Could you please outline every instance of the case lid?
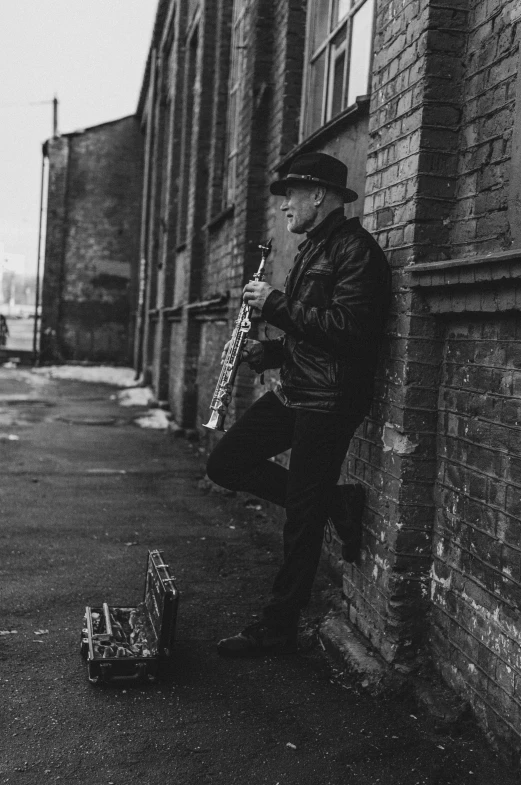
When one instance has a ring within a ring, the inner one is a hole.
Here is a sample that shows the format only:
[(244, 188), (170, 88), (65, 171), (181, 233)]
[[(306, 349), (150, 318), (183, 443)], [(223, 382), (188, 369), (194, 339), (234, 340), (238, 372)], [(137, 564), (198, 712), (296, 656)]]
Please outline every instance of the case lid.
[(174, 577), (170, 573), (169, 565), (164, 562), (163, 551), (153, 550), (148, 553), (145, 584), (144, 601), (149, 618), (154, 630), (157, 642), (157, 648), (159, 656), (170, 656), (174, 639), (179, 595)]

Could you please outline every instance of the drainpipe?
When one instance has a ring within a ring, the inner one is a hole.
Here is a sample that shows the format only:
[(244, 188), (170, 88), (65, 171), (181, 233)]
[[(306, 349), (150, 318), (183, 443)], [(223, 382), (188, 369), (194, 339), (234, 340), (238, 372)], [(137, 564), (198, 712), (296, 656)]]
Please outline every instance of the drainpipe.
[(149, 92), (149, 101), (146, 130), (142, 205), (142, 212), (141, 219), (139, 289), (137, 313), (136, 332), (135, 359), (134, 363), (136, 372), (135, 376), (136, 380), (140, 377), (143, 367), (145, 321), (148, 317), (147, 310), (147, 287), (149, 275), (149, 261), (146, 257), (148, 233), (150, 179), (152, 142), (154, 131), (153, 117), (154, 113), (156, 85), (156, 65), (157, 53), (155, 47), (150, 58), (152, 63)]
[(45, 166), (47, 149), (45, 143), (42, 147), (42, 160), (41, 177), (40, 202), (37, 260), (34, 322), (33, 337), (33, 364), (37, 365), (39, 360), (38, 341), (39, 308), (40, 302), (40, 274), (41, 254), (42, 234), (43, 218), (44, 196)]

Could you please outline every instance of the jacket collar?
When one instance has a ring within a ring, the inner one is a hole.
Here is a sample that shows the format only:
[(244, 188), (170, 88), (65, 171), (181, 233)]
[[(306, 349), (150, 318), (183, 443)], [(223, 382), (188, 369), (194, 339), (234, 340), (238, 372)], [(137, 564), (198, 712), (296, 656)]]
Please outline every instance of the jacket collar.
[(329, 213), (321, 222), (310, 230), (307, 234), (307, 238), (315, 244), (319, 243), (322, 239), (326, 239), (334, 229), (334, 228), (345, 220), (343, 208), (337, 208)]
[(314, 247), (323, 241), (326, 242), (336, 229), (340, 226), (345, 224), (354, 230), (359, 226), (359, 219), (356, 217), (348, 219), (345, 217), (343, 208), (337, 208), (329, 213), (320, 223), (309, 231), (306, 236), (306, 240), (299, 244), (298, 249), (301, 250), (306, 244), (311, 243)]

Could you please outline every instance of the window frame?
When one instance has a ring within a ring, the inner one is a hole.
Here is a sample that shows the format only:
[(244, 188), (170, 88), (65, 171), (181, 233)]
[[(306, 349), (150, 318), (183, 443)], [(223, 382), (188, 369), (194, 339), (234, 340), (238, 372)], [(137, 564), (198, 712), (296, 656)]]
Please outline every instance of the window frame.
[(176, 232), (178, 240), (178, 247), (183, 246), (188, 240), (187, 227), (189, 210), (188, 205), (190, 193), (190, 182), (192, 163), (193, 124), (196, 95), (200, 91), (198, 64), (200, 48), (200, 17), (197, 13), (187, 33), (185, 55), (183, 85), (183, 99), (181, 153), (182, 170), (180, 180)]
[(246, 48), (245, 39), (245, 21), (249, 8), (250, 0), (234, 0), (232, 20), (230, 70), (228, 86), (229, 97), (228, 102), (224, 159), (222, 203), (222, 208), (226, 209), (234, 205), (237, 186), (237, 163), (239, 147), (239, 139), (240, 117), (242, 106), (242, 99), (244, 92), (245, 59), (244, 52)]
[[(373, 62), (376, 7), (376, 0), (352, 0), (352, 5), (331, 30), (332, 20), (335, 4), (339, 0), (328, 0), (326, 35), (312, 52), (315, 21), (315, 0), (308, 0), (306, 28), (305, 63), (301, 103), (302, 110), (300, 118), (299, 139), (301, 141), (315, 133), (349, 107), (347, 101), (349, 90), (353, 21), (357, 13), (369, 2), (374, 3), (370, 37), (370, 51), (367, 90), (369, 90)], [(319, 125), (314, 128), (308, 128), (308, 109), (316, 104), (311, 104), (309, 92), (312, 81), (313, 64), (317, 62), (325, 51), (324, 78), (323, 79)], [(333, 87), (335, 75), (334, 61), (343, 55), (345, 59), (343, 70), (343, 92), (340, 112), (332, 113), (334, 94)], [(334, 53), (334, 41), (344, 27), (346, 32), (343, 45)]]

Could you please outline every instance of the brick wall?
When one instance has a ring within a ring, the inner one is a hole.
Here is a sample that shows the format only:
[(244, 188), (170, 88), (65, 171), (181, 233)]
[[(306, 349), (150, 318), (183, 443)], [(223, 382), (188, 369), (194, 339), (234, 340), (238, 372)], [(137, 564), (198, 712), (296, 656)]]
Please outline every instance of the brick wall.
[(438, 322), (442, 343), (438, 423), (437, 478), (434, 498), (436, 507), (431, 572), (432, 622), (430, 640), (435, 663), (449, 683), (468, 698), (482, 726), (510, 759), (518, 762), (521, 748), (519, 688), (521, 639), (519, 635), (520, 561), (517, 545), (520, 497), (516, 469), (519, 458), (520, 395), (516, 380), (519, 367), (519, 316), (512, 310), (521, 304), (518, 288), (519, 252), (504, 249), (520, 247), (517, 228), (516, 187), (511, 181), (516, 168), (511, 156), (513, 134), (519, 134), (519, 83), (516, 79), (519, 39), (517, 4), (476, 1), (469, 3), (460, 106), (459, 150), (452, 207), (444, 222), (449, 232), (449, 257), (463, 257), (462, 262), (441, 263), (438, 272), (424, 264), (424, 297), (432, 312), (444, 318)]
[[(226, 318), (213, 318), (204, 320), (201, 325), (201, 338), (197, 372), (198, 400), (197, 425), (208, 422), (210, 415), (209, 408), (214, 390), (220, 371), (220, 358), (223, 347), (230, 337), (229, 323)], [(229, 427), (229, 420), (226, 427)]]
[(131, 356), (130, 312), (136, 296), (135, 278), (138, 261), (138, 239), (142, 166), (141, 161), (142, 139), (136, 119), (132, 116), (70, 137), (70, 146), (67, 203), (67, 237), (65, 251), (65, 273), (62, 292), (64, 302), (70, 305), (63, 317), (65, 354), (66, 358), (128, 363)]
[(170, 336), (170, 354), (169, 377), (169, 400), (172, 413), (177, 423), (182, 424), (183, 420), (184, 380), (183, 375), (179, 373), (179, 365), (184, 362), (185, 347), (184, 332), (183, 325), (177, 320), (171, 323)]
[[(48, 318), (53, 319), (57, 330), (58, 349), (56, 359), (103, 361), (130, 363), (132, 354), (132, 334), (131, 315), (137, 295), (138, 242), (140, 204), (142, 139), (134, 116), (49, 141), (50, 161), (50, 207), (47, 218), (50, 240), (47, 244), (43, 296), (43, 329), (45, 334)], [(55, 275), (61, 243), (61, 275)], [(61, 208), (57, 210), (58, 182), (60, 187)], [(48, 351), (44, 340), (43, 351)]]
[(463, 97), (461, 108), (461, 154), (458, 160), (456, 201), (451, 215), (450, 238), (453, 257), (510, 247), (512, 240), (508, 209), (512, 134), (516, 117), (516, 76), (518, 67), (519, 29), (516, 19), (519, 14), (518, 3), (513, 0), (497, 3), (473, 0), (469, 4), (468, 30)]
[(440, 399), (438, 477), (436, 487), (437, 510), (433, 554), (432, 579), (433, 622), (432, 631), (433, 650), (442, 671), (448, 680), (467, 694), (483, 724), (519, 752), (521, 748), (521, 702), (518, 697), (521, 680), (521, 550), (520, 546), (521, 520), (521, 449), (520, 440), (521, 408), (521, 320), (517, 314), (503, 315), (466, 314), (447, 320)]
[(372, 412), (355, 438), (349, 457), (349, 472), (366, 486), (368, 498), (365, 520), (364, 559), (360, 568), (347, 567), (343, 580), (348, 616), (398, 668), (407, 667), (423, 642), (434, 505), (431, 494), (435, 473), (436, 408), (439, 348), (437, 329), (425, 305), (405, 284), (401, 270), (409, 262), (442, 256), (447, 250), (447, 231), (443, 223), (454, 199), (454, 180), (452, 176), (457, 148), (457, 126), (454, 119), (454, 104), (459, 99), (460, 59), (464, 41), (463, 19), (457, 2), (450, 12), (426, 1), (391, 2), (378, 3), (370, 115), (364, 224), (386, 250), (394, 272), (394, 296)]

